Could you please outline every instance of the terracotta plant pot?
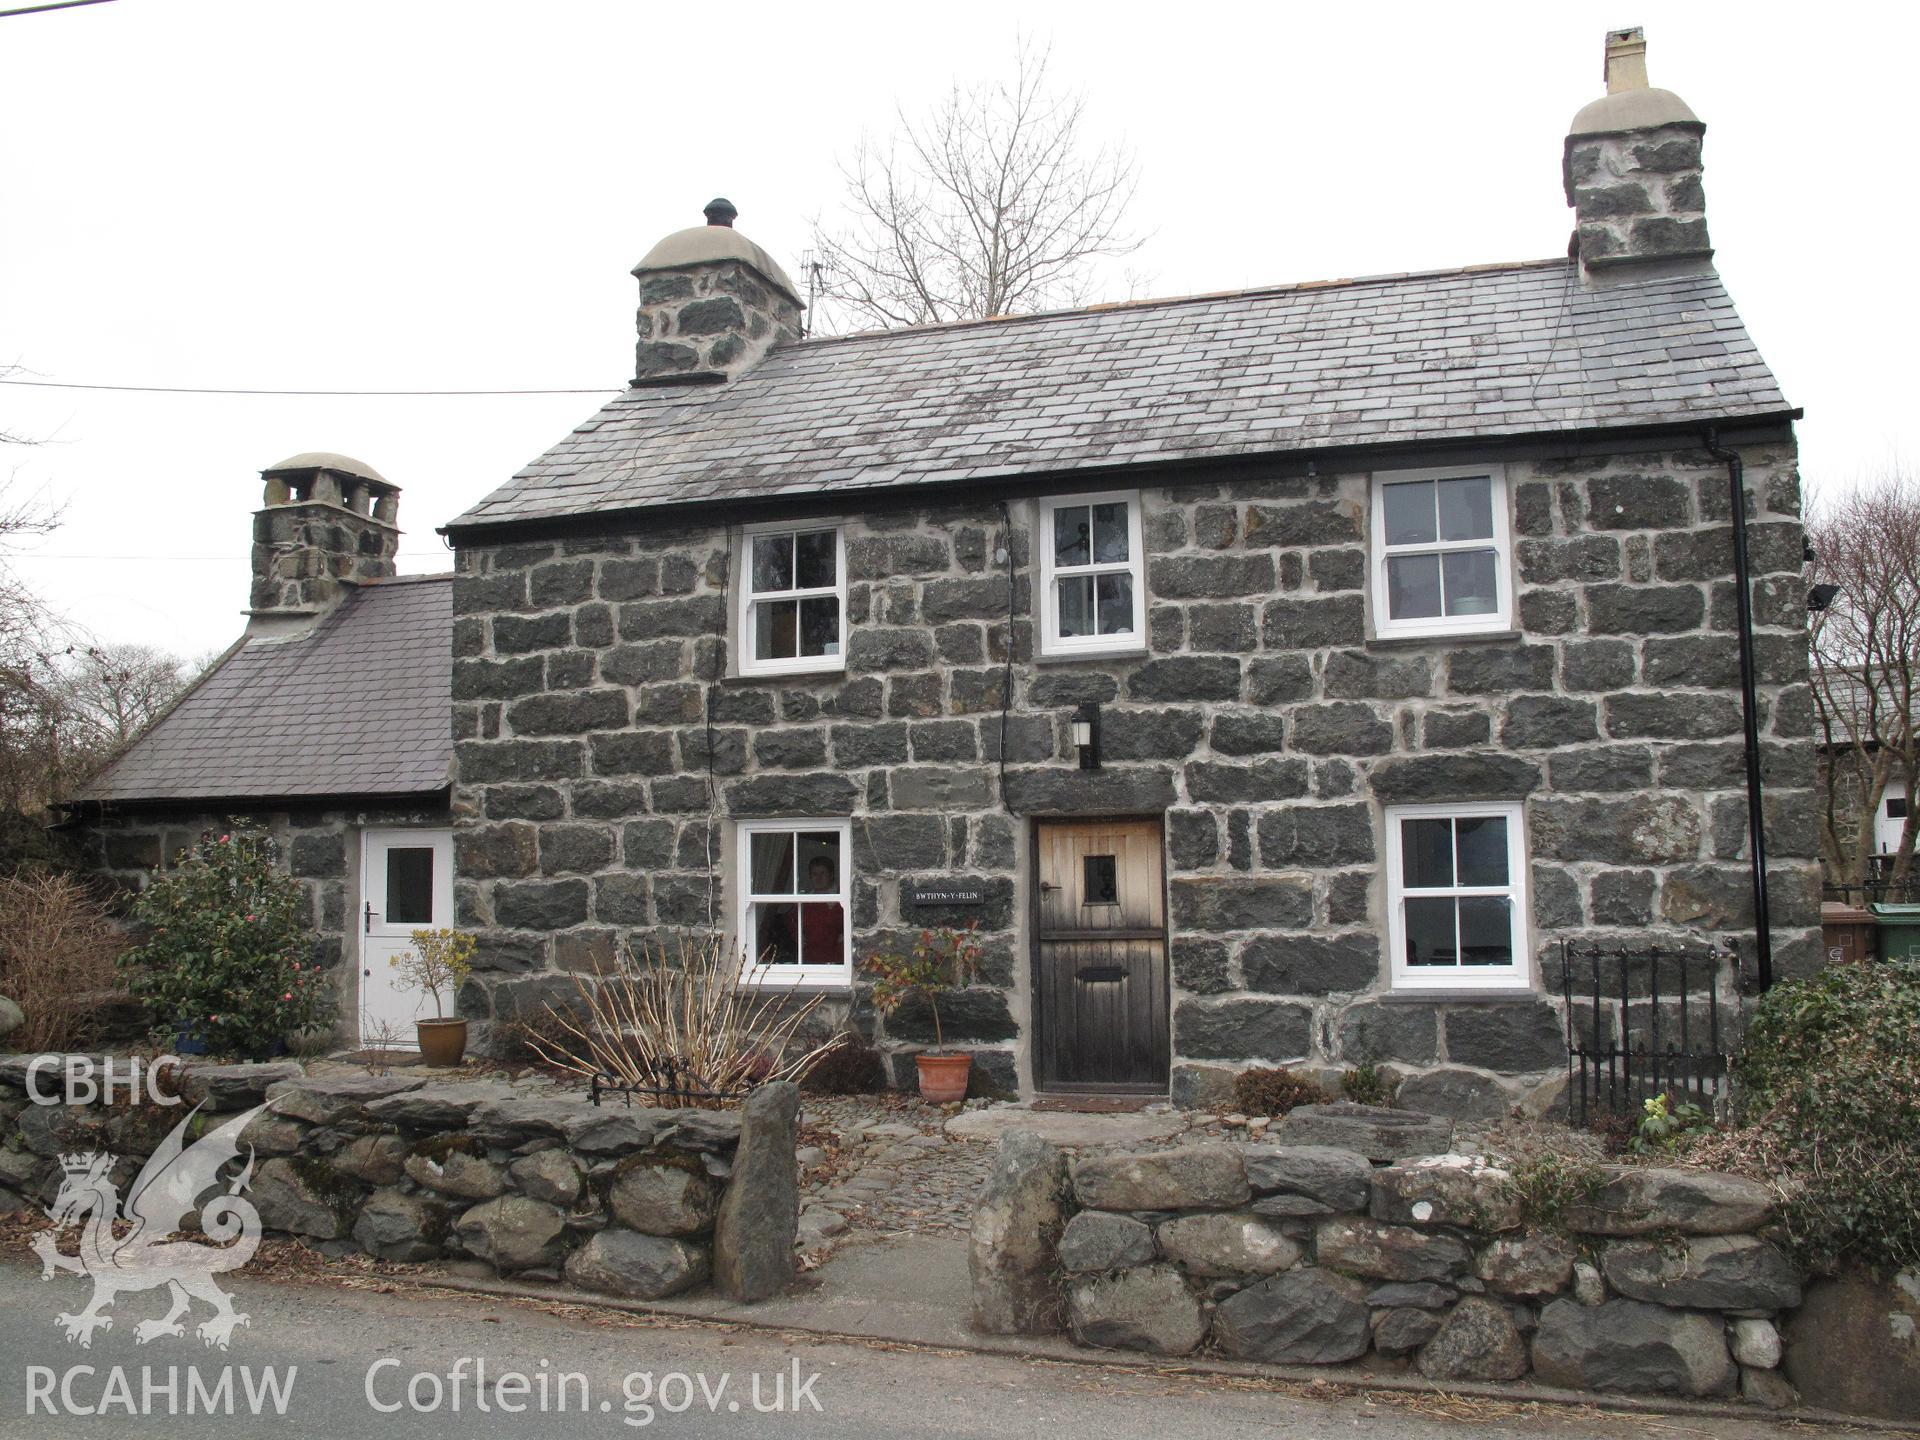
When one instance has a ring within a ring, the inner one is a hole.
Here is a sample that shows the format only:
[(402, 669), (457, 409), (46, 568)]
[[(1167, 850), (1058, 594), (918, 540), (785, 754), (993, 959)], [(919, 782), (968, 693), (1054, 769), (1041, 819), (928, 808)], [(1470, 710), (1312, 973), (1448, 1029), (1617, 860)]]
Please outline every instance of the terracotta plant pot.
[(416, 1033), (422, 1060), (429, 1065), (439, 1067), (457, 1066), (462, 1060), (467, 1039), (467, 1020), (463, 1018), (416, 1020)]
[(916, 1056), (920, 1096), (929, 1103), (942, 1104), (964, 1100), (967, 1091), (971, 1059), (969, 1054), (921, 1054)]

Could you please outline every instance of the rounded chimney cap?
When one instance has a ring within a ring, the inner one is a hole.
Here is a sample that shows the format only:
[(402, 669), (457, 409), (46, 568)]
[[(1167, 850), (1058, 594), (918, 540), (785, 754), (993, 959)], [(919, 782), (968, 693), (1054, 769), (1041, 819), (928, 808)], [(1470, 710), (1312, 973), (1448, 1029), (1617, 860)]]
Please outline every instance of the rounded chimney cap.
[(738, 210), (726, 199), (715, 199), (705, 208), (709, 223), (670, 233), (651, 248), (632, 271), (637, 277), (651, 271), (683, 269), (705, 264), (733, 261), (748, 265), (798, 304), (805, 305), (800, 292), (781, 266), (765, 250), (731, 225)]
[(1569, 129), (1572, 136), (1616, 133), (1678, 124), (1699, 125), (1698, 117), (1675, 92), (1653, 87), (1642, 87), (1609, 94), (1588, 104), (1577, 113)]
[(301, 452), (260, 471), (263, 476), (299, 471), (324, 470), (346, 475), (389, 488), (397, 489), (371, 466), (350, 457), (331, 452)]

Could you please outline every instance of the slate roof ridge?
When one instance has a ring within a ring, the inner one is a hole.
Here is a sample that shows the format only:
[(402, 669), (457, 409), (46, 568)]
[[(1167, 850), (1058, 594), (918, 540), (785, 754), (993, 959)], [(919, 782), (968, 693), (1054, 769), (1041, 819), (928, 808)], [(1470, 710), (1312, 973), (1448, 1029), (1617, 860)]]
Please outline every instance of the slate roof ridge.
[[(1307, 292), (1410, 283), (1489, 273), (1572, 268), (1574, 261), (1564, 256), (1524, 261), (1490, 262), (1420, 270), (1261, 285), (1093, 304), (1059, 309), (862, 330), (839, 335), (808, 337), (777, 346), (775, 353), (785, 353), (855, 341), (941, 333), (992, 326), (1011, 326), (1164, 307), (1205, 304), (1237, 299), (1260, 299)], [(631, 386), (635, 390), (655, 387)]]

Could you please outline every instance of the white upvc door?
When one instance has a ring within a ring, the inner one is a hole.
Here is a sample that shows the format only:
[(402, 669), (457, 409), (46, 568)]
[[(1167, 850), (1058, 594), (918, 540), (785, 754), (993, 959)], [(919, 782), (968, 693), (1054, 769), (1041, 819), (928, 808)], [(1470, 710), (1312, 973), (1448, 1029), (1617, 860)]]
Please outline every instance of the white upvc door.
[[(451, 830), (368, 829), (362, 835), (361, 913), (356, 926), (360, 937), (359, 1022), (361, 1043), (391, 1048), (416, 1048), (414, 1020), (435, 1016), (433, 995), (404, 983), (392, 960), (410, 949), (413, 929), (450, 927), (453, 923), (452, 836)], [(451, 1016), (456, 998), (446, 994), (441, 1000)]]

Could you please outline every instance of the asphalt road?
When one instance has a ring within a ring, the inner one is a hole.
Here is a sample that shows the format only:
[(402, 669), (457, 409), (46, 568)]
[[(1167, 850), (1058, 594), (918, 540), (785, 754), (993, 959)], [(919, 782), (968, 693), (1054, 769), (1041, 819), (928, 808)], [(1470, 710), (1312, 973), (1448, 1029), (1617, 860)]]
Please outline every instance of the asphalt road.
[[(1649, 1420), (1558, 1410), (1487, 1412), (1450, 1421), (1395, 1402), (1304, 1399), (1270, 1389), (1239, 1388), (1215, 1377), (1157, 1375), (993, 1356), (890, 1349), (585, 1311), (564, 1312), (473, 1297), (234, 1280), (230, 1288), (249, 1319), (225, 1352), (207, 1348), (191, 1334), (137, 1345), (133, 1327), (167, 1308), (156, 1292), (122, 1296), (89, 1350), (66, 1341), (54, 1318), (87, 1302), (88, 1286), (70, 1274), (42, 1283), (38, 1268), (0, 1261), (0, 1438), (38, 1440), (130, 1434), (189, 1437), (322, 1437), (326, 1440), (448, 1440), (661, 1434), (679, 1437), (831, 1436), (838, 1440), (893, 1440), (956, 1435), (1044, 1440), (1248, 1440), (1248, 1436), (1325, 1440), (1333, 1435), (1385, 1440), (1537, 1440), (1543, 1431), (1568, 1440), (1672, 1440), (1676, 1431), (1728, 1440), (1777, 1440), (1787, 1433), (1759, 1422)], [(269, 1366), (279, 1386), (262, 1385)]]

